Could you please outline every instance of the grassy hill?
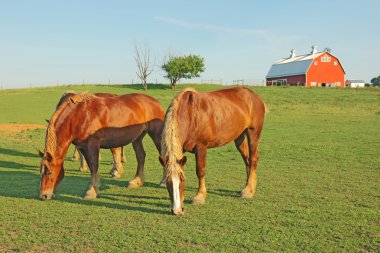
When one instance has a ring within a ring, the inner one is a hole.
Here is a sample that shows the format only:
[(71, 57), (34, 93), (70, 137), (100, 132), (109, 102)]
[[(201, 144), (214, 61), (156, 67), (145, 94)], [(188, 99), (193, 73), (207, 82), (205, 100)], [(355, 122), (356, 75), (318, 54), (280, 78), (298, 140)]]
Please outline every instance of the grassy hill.
[[(109, 252), (146, 251), (213, 251), (245, 252), (256, 251), (356, 252), (361, 251), (378, 252), (380, 248), (380, 89), (313, 89), (301, 87), (250, 87), (261, 95), (270, 111), (267, 115), (260, 145), (260, 159), (258, 167), (258, 185), (255, 197), (249, 200), (238, 198), (245, 182), (245, 168), (240, 155), (233, 144), (208, 151), (206, 174), (207, 197), (205, 206), (191, 206), (191, 200), (197, 191), (194, 156), (187, 153), (188, 163), (186, 170), (185, 215), (178, 217), (170, 216), (168, 192), (159, 186), (162, 169), (158, 161), (158, 154), (150, 138), (145, 138), (144, 143), (147, 155), (145, 170), (145, 185), (138, 189), (126, 189), (126, 182), (133, 178), (136, 168), (136, 160), (131, 146), (126, 147), (127, 162), (124, 166), (126, 173), (118, 180), (109, 178), (111, 156), (109, 150), (103, 150), (99, 169), (102, 182), (100, 198), (89, 202), (82, 198), (90, 179), (89, 173), (78, 172), (79, 162), (72, 162), (68, 156), (64, 164), (66, 174), (53, 201), (45, 202), (38, 200), (39, 176), (39, 161), (35, 149), (43, 149), (45, 129), (27, 129), (16, 131), (1, 126), (11, 123), (21, 126), (25, 124), (45, 124), (45, 120), (50, 118), (62, 93), (69, 90), (78, 91), (122, 93), (142, 92), (157, 98), (166, 109), (176, 92), (165, 85), (152, 85), (148, 91), (143, 91), (140, 86), (102, 85), (91, 85), (9, 90), (0, 90), (0, 252)], [(222, 87), (211, 85), (193, 85), (197, 90), (214, 90)], [(180, 89), (191, 85), (179, 85)]]

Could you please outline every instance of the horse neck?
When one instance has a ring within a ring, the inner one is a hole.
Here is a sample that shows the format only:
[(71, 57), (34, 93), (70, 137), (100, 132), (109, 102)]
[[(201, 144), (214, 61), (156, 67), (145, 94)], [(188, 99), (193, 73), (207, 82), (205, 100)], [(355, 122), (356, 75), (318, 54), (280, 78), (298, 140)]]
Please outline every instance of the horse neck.
[(67, 153), (69, 147), (72, 142), (72, 135), (67, 133), (63, 133), (65, 134), (59, 134), (57, 137), (57, 143), (56, 154), (58, 158), (64, 160), (65, 157)]
[[(66, 155), (68, 149), (72, 141), (72, 134), (70, 130), (70, 126), (71, 120), (67, 117), (66, 119), (61, 121), (57, 118), (56, 122), (50, 122), (54, 125), (48, 127), (47, 140), (45, 144), (45, 151), (49, 151), (58, 161), (63, 161)], [(56, 124), (57, 120), (59, 123), (59, 125)]]

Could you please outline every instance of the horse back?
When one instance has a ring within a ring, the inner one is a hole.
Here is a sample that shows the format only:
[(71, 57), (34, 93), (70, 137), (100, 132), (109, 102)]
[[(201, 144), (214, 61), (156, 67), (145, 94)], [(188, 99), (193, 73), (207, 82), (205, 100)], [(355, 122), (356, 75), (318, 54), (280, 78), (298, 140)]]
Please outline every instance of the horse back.
[(240, 136), (243, 131), (248, 128), (257, 128), (262, 127), (265, 113), (265, 105), (259, 96), (247, 88), (235, 87), (209, 92), (203, 92), (186, 91), (182, 98), (178, 111), (179, 122), (188, 122), (187, 129), (181, 138), (188, 140), (195, 143), (189, 143), (189, 148), (197, 143), (202, 142), (209, 147), (214, 147), (223, 145), (230, 142)]
[(163, 121), (164, 117), (164, 112), (161, 106), (157, 100), (149, 96), (142, 94), (125, 94), (127, 95), (100, 97), (95, 97), (83, 103), (78, 104), (70, 115), (71, 119), (71, 128), (76, 130), (74, 132), (77, 137), (76, 139), (84, 139), (101, 129), (110, 128), (122, 128), (149, 123), (151, 121), (158, 120)]

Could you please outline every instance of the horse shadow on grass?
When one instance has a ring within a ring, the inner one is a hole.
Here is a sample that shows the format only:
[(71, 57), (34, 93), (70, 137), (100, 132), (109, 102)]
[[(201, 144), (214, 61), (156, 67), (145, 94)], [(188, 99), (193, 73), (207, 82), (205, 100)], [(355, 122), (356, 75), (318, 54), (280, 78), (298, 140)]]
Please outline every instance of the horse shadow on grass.
[(8, 149), (4, 148), (0, 148), (0, 154), (9, 155), (11, 156), (26, 157), (36, 158), (38, 156), (34, 153), (24, 152), (16, 150)]
[(19, 163), (10, 161), (4, 161), (0, 160), (0, 167), (5, 168), (15, 169), (22, 168), (27, 168), (27, 170), (30, 170), (37, 171), (36, 168), (36, 166), (33, 166)]
[[(127, 210), (149, 213), (165, 214), (169, 215), (169, 205), (161, 203), (163, 199), (167, 199), (167, 195), (163, 193), (162, 197), (143, 195), (134, 189), (127, 189), (125, 182), (113, 179), (101, 178), (100, 197), (94, 200), (84, 200), (83, 196), (87, 188), (90, 181), (90, 177), (66, 175), (58, 188), (55, 198), (51, 201), (59, 201), (83, 205), (106, 207), (114, 209)], [(26, 170), (17, 169), (17, 171), (12, 164), (8, 168), (12, 170), (0, 172), (0, 196), (24, 199), (38, 199), (40, 179), (38, 173)], [(112, 185), (125, 187), (125, 194), (111, 194), (106, 192)], [(145, 183), (143, 187), (151, 187), (156, 188), (160, 185), (152, 183)], [(104, 203), (104, 200), (109, 201)]]

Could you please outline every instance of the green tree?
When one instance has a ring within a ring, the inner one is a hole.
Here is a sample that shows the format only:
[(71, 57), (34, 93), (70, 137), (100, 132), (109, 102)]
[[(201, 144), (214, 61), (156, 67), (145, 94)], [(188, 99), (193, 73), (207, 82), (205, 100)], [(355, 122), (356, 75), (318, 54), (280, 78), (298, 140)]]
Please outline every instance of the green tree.
[(166, 73), (165, 78), (169, 79), (171, 83), (172, 89), (176, 89), (176, 83), (182, 78), (186, 79), (190, 79), (194, 77), (199, 77), (201, 72), (205, 70), (204, 64), (204, 60), (202, 57), (195, 55), (186, 55), (184, 56), (174, 56), (176, 57), (171, 56), (161, 67)]
[(372, 86), (380, 86), (380, 74), (379, 76), (372, 78), (371, 81)]

